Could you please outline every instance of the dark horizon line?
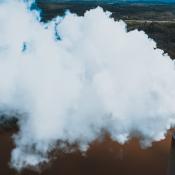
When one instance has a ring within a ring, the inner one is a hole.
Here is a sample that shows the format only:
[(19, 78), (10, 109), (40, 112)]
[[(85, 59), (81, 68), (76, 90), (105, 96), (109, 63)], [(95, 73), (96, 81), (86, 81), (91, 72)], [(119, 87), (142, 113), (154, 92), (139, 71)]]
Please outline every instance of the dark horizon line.
[(162, 4), (175, 4), (175, 1), (173, 0), (167, 0), (169, 1), (165, 0), (36, 0), (36, 2), (47, 3), (97, 3), (101, 4), (99, 3), (112, 4), (153, 4), (157, 5)]

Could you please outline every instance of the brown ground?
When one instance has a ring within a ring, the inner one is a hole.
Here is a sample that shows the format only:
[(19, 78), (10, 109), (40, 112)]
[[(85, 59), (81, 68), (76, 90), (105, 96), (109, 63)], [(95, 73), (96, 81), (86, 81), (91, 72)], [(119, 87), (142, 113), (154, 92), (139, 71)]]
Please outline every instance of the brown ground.
[[(103, 142), (95, 141), (90, 147), (86, 155), (81, 155), (81, 153), (77, 151), (77, 152), (66, 154), (60, 151), (58, 154), (57, 159), (55, 160), (43, 170), (42, 175), (109, 175), (166, 175), (168, 169), (170, 148), (171, 142), (171, 130), (167, 136), (166, 140), (159, 142), (153, 144), (153, 147), (144, 150), (139, 147), (138, 140), (134, 139), (128, 143), (122, 146), (113, 141), (107, 135)], [(10, 153), (13, 147), (11, 136), (14, 130), (4, 131), (2, 130), (0, 133), (0, 174), (5, 175), (14, 175), (18, 173), (9, 168), (8, 164), (10, 157)], [(35, 175), (39, 173), (37, 173), (31, 170), (26, 170), (21, 173), (23, 175)], [(171, 173), (167, 175), (172, 175)]]

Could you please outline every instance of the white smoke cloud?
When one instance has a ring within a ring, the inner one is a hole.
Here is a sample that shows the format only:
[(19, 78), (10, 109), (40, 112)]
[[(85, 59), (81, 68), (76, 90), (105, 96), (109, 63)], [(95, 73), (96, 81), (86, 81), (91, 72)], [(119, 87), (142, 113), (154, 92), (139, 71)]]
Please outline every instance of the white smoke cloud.
[[(18, 120), (19, 132), (13, 137), (17, 147), (12, 151), (11, 165), (18, 170), (28, 166), (36, 166), (41, 163), (50, 161), (47, 154), (58, 146), (58, 141), (64, 141), (70, 144), (79, 143), (80, 149), (84, 151), (88, 148), (88, 144), (102, 135), (102, 130), (105, 130), (111, 134), (112, 139), (122, 144), (134, 136), (138, 136), (142, 145), (146, 146), (150, 146), (153, 141), (158, 141), (165, 138), (166, 131), (175, 125), (175, 73), (173, 61), (159, 49), (155, 49), (156, 43), (145, 34), (136, 30), (129, 32), (126, 31), (126, 24), (122, 21), (115, 22), (110, 16), (110, 12), (104, 12), (100, 7), (86, 12), (82, 18), (74, 14), (67, 13), (64, 18), (58, 17), (50, 22), (46, 23), (39, 22), (39, 14), (28, 9), (26, 4), (16, 0), (13, 1), (7, 1), (0, 4), (0, 110), (1, 114), (8, 114), (7, 117), (16, 116)], [(63, 143), (60, 147), (64, 147)]]

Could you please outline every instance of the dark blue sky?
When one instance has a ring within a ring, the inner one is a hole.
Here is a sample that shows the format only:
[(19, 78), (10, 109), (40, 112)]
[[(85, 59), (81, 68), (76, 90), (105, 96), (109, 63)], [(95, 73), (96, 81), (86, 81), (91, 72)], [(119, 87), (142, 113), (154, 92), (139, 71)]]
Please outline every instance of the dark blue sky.
[[(144, 1), (145, 2), (145, 1), (165, 1), (165, 2), (175, 2), (175, 0), (98, 0), (98, 1), (116, 1), (117, 2), (117, 1), (140, 1), (141, 2), (141, 1)], [(66, 0), (42, 0), (42, 1), (66, 1)], [(96, 0), (87, 0), (87, 1), (96, 1)], [(67, 1), (71, 1), (71, 0), (67, 0)], [(78, 1), (81, 1), (81, 0), (78, 0)], [(85, 2), (86, 0), (84, 0)], [(75, 0), (72, 0), (75, 1)], [(82, 0), (83, 1), (83, 0)]]
[(122, 2), (120, 1), (126, 2), (124, 1), (129, 2), (127, 1), (131, 2), (134, 1), (132, 2), (136, 1), (139, 2), (137, 1), (142, 2), (154, 2), (152, 1), (157, 2), (175, 2), (175, 0), (39, 0), (40, 1), (44, 1), (42, 2), (47, 1), (48, 2), (49, 1), (53, 2), (54, 1), (54, 2), (59, 1), (57, 2), (70, 1), (103, 1), (108, 2), (106, 1), (113, 2), (118, 2), (116, 1)]

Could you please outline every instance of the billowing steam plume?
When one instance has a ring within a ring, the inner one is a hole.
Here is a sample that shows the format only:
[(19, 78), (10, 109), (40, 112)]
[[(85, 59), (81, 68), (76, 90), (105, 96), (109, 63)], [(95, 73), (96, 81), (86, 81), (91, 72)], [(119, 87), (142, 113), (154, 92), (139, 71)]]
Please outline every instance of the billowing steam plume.
[(168, 129), (174, 126), (175, 122), (175, 76), (174, 63), (167, 55), (163, 55), (163, 50), (156, 49), (156, 43), (145, 34), (136, 30), (131, 32), (126, 32), (126, 24), (122, 21), (116, 22), (111, 18), (109, 12), (104, 12), (100, 7), (86, 12), (83, 17), (79, 17), (75, 14), (67, 13), (64, 18), (58, 17), (48, 23), (43, 23), (39, 21), (39, 14), (35, 11), (30, 11), (26, 3), (15, 0), (1, 2), (0, 9), (0, 113), (8, 117), (16, 116), (18, 120), (19, 131), (14, 137), (16, 147), (12, 152), (11, 165), (19, 170), (27, 166), (35, 166), (43, 162), (48, 161), (48, 152), (52, 151), (61, 142), (61, 147), (64, 147), (64, 142), (71, 144), (78, 143), (81, 150), (85, 151), (90, 143), (101, 135), (104, 130), (110, 134), (113, 140), (123, 144), (133, 136), (139, 136), (142, 146), (149, 146), (154, 141), (158, 141), (163, 139)]

